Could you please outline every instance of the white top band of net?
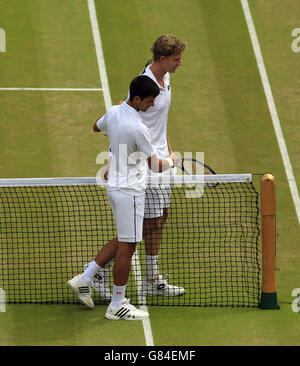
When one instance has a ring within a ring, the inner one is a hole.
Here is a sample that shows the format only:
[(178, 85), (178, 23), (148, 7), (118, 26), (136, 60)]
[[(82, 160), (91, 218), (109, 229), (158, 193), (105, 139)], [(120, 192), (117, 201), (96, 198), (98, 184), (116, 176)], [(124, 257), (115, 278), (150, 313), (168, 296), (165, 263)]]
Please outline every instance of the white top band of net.
[[(214, 175), (185, 175), (165, 176), (161, 175), (148, 176), (147, 184), (170, 184), (174, 185), (189, 184), (206, 184), (229, 183), (243, 183), (252, 182), (252, 174), (218, 174)], [(5, 179), (0, 179), (0, 187), (19, 186), (55, 186), (78, 185), (97, 185), (105, 187), (106, 185), (100, 177), (77, 177), (33, 178)]]

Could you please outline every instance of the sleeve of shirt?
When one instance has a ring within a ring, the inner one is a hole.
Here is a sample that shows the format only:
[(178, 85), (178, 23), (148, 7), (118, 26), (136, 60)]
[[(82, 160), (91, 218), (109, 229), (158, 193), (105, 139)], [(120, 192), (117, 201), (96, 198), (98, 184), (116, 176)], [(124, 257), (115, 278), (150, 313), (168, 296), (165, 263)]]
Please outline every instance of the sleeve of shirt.
[(137, 130), (136, 143), (139, 151), (143, 152), (148, 157), (155, 155), (155, 151), (153, 147), (148, 129), (145, 125), (141, 124)]
[(107, 134), (107, 113), (105, 113), (101, 118), (96, 121), (96, 124), (98, 128), (102, 131)]

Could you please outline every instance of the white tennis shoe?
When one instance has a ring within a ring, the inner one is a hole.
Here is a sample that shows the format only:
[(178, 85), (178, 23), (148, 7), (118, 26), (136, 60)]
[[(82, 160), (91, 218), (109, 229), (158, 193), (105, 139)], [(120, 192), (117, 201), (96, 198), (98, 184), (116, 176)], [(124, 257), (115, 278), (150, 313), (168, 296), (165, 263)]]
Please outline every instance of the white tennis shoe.
[[(93, 279), (93, 283), (92, 285), (96, 293), (106, 300), (111, 300), (112, 296), (109, 285), (109, 275), (110, 271), (109, 268), (104, 268), (98, 270)], [(88, 265), (87, 263), (85, 266), (84, 264), (84, 271), (87, 269)]]
[(149, 313), (138, 309), (136, 307), (129, 303), (129, 300), (125, 298), (122, 303), (122, 305), (116, 308), (115, 308), (110, 304), (107, 309), (105, 316), (106, 319), (113, 320), (141, 320), (149, 318)]
[(141, 295), (144, 296), (178, 296), (182, 295), (185, 291), (184, 287), (180, 287), (168, 284), (167, 280), (163, 278), (164, 277), (160, 274), (156, 280), (150, 282), (145, 279), (142, 283), (141, 291)]
[(91, 291), (91, 287), (87, 284), (82, 281), (81, 276), (82, 275), (78, 275), (73, 278), (67, 282), (67, 286), (72, 290), (81, 303), (82, 303), (91, 309), (94, 308), (94, 303), (91, 296), (92, 292)]

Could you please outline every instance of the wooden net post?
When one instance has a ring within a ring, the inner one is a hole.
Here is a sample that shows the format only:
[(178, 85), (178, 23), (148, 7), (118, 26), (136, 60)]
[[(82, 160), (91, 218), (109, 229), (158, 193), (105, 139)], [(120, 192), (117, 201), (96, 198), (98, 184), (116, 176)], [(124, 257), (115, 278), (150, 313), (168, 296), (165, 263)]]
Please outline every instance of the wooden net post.
[(275, 276), (276, 264), (276, 249), (275, 245), (276, 241), (276, 224), (275, 226), (276, 211), (275, 176), (269, 174), (263, 174), (260, 181), (261, 195), (262, 240), (262, 279), (261, 300), (260, 307), (263, 309), (279, 309), (277, 302), (277, 297)]

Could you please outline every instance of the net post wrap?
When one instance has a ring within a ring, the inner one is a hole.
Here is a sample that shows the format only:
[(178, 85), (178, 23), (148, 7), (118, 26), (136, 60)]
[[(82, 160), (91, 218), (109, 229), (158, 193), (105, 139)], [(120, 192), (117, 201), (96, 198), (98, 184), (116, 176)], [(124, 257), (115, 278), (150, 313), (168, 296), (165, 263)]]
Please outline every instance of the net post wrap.
[(276, 265), (276, 204), (275, 181), (275, 177), (270, 174), (263, 174), (260, 179), (261, 197), (261, 203), (262, 247), (262, 281), (261, 298), (260, 309), (268, 309), (272, 310), (279, 309), (277, 302), (276, 281), (275, 277)]

